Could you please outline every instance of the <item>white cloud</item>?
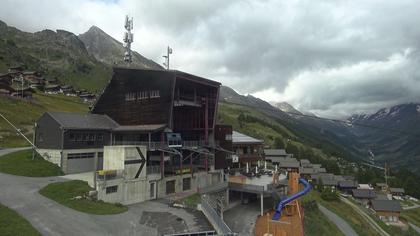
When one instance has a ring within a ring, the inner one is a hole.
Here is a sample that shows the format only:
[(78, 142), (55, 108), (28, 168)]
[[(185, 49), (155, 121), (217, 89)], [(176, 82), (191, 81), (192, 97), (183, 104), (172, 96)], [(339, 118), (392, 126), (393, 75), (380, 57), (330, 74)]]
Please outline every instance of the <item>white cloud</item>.
[[(382, 1), (378, 0), (328, 1), (284, 1), (266, 0), (262, 1), (186, 0), (125, 0), (115, 1), (83, 0), (40, 0), (36, 1), (18, 0), (0, 0), (0, 19), (17, 28), (32, 32), (44, 29), (64, 29), (79, 34), (84, 32), (92, 25), (96, 25), (118, 40), (122, 39), (124, 15), (128, 13), (134, 17), (134, 49), (145, 56), (161, 63), (166, 46), (170, 45), (174, 50), (170, 63), (175, 68), (217, 80), (242, 93), (249, 93), (270, 100), (285, 100), (299, 107), (325, 115), (346, 114), (361, 110), (373, 110), (391, 102), (418, 101), (418, 84), (412, 81), (419, 81), (418, 59), (411, 59), (420, 47), (420, 27), (418, 27), (420, 2), (415, 0)], [(402, 52), (410, 47), (413, 51), (407, 55)], [(383, 86), (396, 84), (400, 86)]]

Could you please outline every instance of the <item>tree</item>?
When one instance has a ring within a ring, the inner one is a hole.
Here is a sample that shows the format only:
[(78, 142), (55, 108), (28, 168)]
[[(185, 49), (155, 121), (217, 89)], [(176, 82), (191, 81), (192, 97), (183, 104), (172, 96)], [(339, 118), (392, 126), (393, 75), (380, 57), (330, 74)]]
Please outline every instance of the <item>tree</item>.
[(285, 146), (284, 142), (282, 138), (277, 136), (277, 137), (274, 138), (274, 148), (279, 149), (284, 149), (285, 147)]

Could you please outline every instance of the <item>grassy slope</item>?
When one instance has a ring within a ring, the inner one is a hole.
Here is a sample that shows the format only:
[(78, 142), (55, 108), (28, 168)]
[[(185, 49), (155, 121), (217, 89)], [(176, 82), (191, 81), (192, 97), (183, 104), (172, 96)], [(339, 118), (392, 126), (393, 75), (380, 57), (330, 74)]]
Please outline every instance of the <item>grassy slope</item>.
[[(27, 100), (16, 99), (0, 96), (0, 111), (6, 118), (10, 120), (25, 133), (28, 138), (32, 139), (32, 131), (34, 123), (44, 112), (49, 111), (85, 112), (88, 112), (88, 106), (76, 97), (69, 97), (62, 95), (48, 95), (41, 93), (35, 93), (33, 102), (25, 101)], [(28, 146), (28, 143), (21, 137), (17, 136), (15, 131), (2, 119), (0, 119), (0, 142), (0, 146), (7, 147)]]
[(412, 223), (420, 227), (420, 208), (415, 208), (417, 209), (407, 210), (403, 211), (401, 215), (406, 219)]
[(315, 190), (310, 192), (307, 197), (315, 200), (320, 203), (325, 207), (332, 211), (339, 216), (349, 223), (352, 228), (361, 236), (372, 236), (379, 235), (357, 212), (340, 201), (325, 201), (320, 198), (320, 194)]
[(0, 235), (5, 236), (14, 236), (18, 235), (33, 236), (40, 236), (41, 234), (25, 219), (17, 213), (14, 211), (0, 204)]
[[(219, 103), (218, 118), (219, 122), (226, 124), (232, 125), (233, 129), (242, 133), (264, 140), (265, 144), (273, 147), (275, 137), (279, 137), (286, 141), (289, 138), (295, 138), (296, 136), (293, 132), (277, 121), (266, 115), (258, 111), (253, 110), (248, 107), (243, 106), (224, 103)], [(242, 127), (238, 121), (238, 116), (242, 113), (263, 120), (268, 123), (272, 126), (276, 128), (276, 130), (263, 124), (256, 122), (252, 122), (244, 123)], [(316, 148), (312, 148), (312, 151), (317, 155), (324, 158), (330, 158), (321, 150)], [(294, 141), (290, 141), (295, 145), (300, 148), (305, 147), (309, 147), (308, 145)], [(276, 131), (279, 130), (280, 132)]]
[(43, 159), (43, 158), (39, 156), (35, 156), (34, 160), (32, 160), (32, 150), (26, 150), (8, 154), (0, 158), (0, 172), (16, 175), (22, 176), (39, 177), (51, 176), (55, 176), (64, 175), (60, 168), (56, 165)]
[(103, 215), (112, 214), (118, 214), (126, 211), (128, 208), (124, 206), (116, 204), (106, 203), (102, 201), (97, 201), (89, 200), (84, 198), (76, 200), (77, 199), (72, 199), (77, 196), (83, 196), (87, 194), (91, 189), (89, 185), (84, 181), (76, 180), (64, 182), (56, 183), (52, 183), (40, 190), (40, 194), (72, 209), (83, 212), (91, 214)]

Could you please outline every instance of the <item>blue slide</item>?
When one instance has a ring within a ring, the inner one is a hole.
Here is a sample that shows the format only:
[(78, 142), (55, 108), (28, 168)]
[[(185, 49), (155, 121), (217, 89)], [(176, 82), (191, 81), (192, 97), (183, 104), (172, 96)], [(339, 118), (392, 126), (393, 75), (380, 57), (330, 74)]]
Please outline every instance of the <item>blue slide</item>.
[(310, 191), (312, 187), (311, 186), (304, 178), (300, 178), (299, 181), (299, 183), (304, 185), (304, 189), (301, 191), (297, 193), (287, 197), (279, 202), (276, 208), (276, 211), (272, 218), (272, 220), (278, 220), (280, 219), (283, 208), (290, 202), (302, 196)]

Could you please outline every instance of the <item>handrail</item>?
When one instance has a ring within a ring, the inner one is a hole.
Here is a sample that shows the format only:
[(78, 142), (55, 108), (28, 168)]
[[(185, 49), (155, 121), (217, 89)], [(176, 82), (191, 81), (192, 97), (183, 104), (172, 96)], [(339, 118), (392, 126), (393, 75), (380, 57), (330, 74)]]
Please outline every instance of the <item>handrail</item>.
[(272, 220), (279, 220), (281, 216), (282, 211), (285, 206), (292, 201), (304, 195), (310, 191), (312, 187), (311, 186), (304, 178), (300, 178), (298, 182), (304, 185), (304, 189), (301, 191), (297, 192), (297, 193), (290, 196), (279, 202), (279, 203), (276, 208), (276, 212), (274, 214), (272, 218)]

